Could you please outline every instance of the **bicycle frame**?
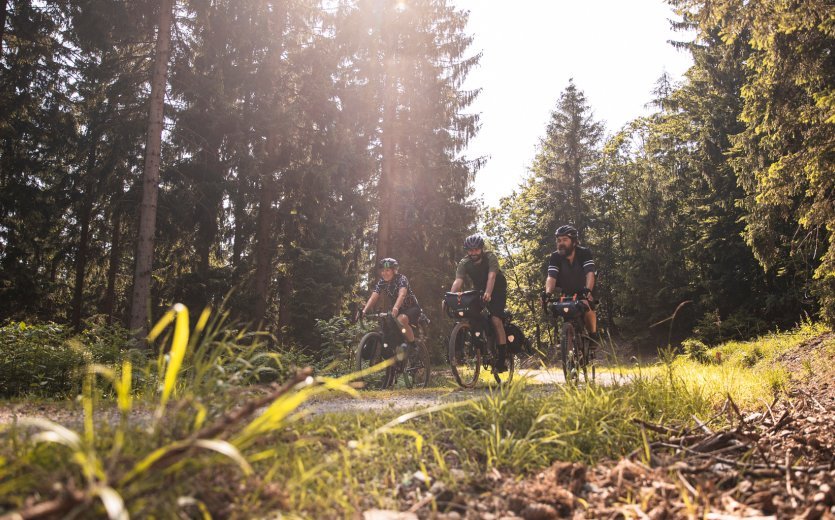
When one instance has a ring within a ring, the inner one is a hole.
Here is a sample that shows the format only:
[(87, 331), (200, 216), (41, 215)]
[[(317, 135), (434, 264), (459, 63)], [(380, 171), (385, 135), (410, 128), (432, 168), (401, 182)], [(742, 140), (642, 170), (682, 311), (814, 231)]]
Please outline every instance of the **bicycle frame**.
[(546, 305), (555, 323), (555, 336), (559, 337), (560, 353), (566, 382), (579, 382), (579, 372), (582, 371), (585, 379), (589, 382), (589, 366), (591, 366), (591, 380), (594, 381), (596, 369), (590, 358), (590, 350), (587, 337), (584, 316), (588, 310), (587, 303), (577, 299), (576, 295), (571, 298), (561, 297), (557, 300), (549, 300)]

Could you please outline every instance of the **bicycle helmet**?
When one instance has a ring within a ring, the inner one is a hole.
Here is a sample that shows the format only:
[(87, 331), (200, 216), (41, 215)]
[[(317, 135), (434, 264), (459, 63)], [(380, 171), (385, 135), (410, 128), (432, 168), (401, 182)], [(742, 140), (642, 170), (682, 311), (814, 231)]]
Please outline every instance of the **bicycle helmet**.
[(400, 266), (397, 260), (393, 258), (388, 257), (381, 259), (378, 263), (378, 268), (383, 269), (389, 268), (390, 269), (396, 269)]
[(483, 249), (484, 245), (484, 241), (483, 237), (479, 234), (474, 234), (469, 236), (464, 240), (463, 245), (463, 250), (478, 249)]
[(567, 236), (573, 239), (574, 241), (578, 241), (578, 233), (577, 229), (570, 225), (563, 225), (558, 228), (555, 232), (555, 237), (563, 236)]

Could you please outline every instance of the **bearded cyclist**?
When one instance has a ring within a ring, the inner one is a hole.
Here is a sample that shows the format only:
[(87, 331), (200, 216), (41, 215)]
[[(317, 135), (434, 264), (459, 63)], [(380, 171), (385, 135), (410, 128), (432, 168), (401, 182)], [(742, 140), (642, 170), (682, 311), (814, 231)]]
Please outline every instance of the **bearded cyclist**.
[(417, 326), (422, 311), (406, 276), (399, 273), (399, 262), (393, 258), (384, 258), (378, 262), (380, 277), (375, 286), (372, 293), (364, 307), (360, 312), (365, 314), (376, 305), (381, 293), (385, 293), (393, 303), (390, 313), (400, 324), (405, 333), (409, 355), (413, 356), (417, 351), (414, 332), (410, 324)]
[(491, 315), (491, 322), (496, 333), (498, 353), (498, 362), (494, 369), (495, 373), (502, 373), (508, 370), (506, 362), (507, 341), (503, 323), (507, 292), (507, 281), (499, 267), (497, 256), (492, 252), (484, 250), (484, 238), (477, 233), (464, 239), (463, 247), (467, 254), (459, 263), (457, 267), (455, 280), (450, 288), (450, 292), (460, 292), (466, 275), (471, 281), (475, 290), (483, 291), (483, 300)]
[(564, 296), (575, 297), (584, 302), (587, 308), (584, 318), (586, 328), (591, 335), (596, 336), (597, 328), (596, 315), (592, 307), (593, 298), (592, 291), (595, 285), (595, 265), (590, 249), (579, 245), (577, 229), (569, 225), (563, 225), (558, 228), (555, 233), (557, 248), (550, 256), (543, 301), (551, 294), (555, 293), (557, 287), (561, 288)]

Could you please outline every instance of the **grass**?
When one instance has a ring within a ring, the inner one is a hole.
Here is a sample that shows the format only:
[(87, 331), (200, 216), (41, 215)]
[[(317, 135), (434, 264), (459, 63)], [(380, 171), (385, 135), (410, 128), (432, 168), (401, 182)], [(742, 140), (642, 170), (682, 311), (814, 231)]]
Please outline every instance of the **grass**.
[[(330, 400), (337, 391), (358, 395), (349, 385), (350, 378), (303, 378), (263, 403), (266, 411), (258, 416), (237, 416), (255, 399), (225, 367), (240, 367), (248, 381), (257, 380), (264, 365), (253, 364), (246, 356), (257, 356), (257, 349), (234, 347), (241, 336), (224, 334), (222, 326), (203, 315), (189, 335), (187, 317), (179, 307), (156, 332), (174, 324), (169, 357), (136, 378), (140, 370), (127, 367), (96, 368), (87, 379), (81, 405), (85, 418), (78, 433), (44, 421), (6, 428), (0, 440), (0, 514), (23, 507), (27, 500), (59, 496), (54, 489), (83, 494), (74, 504), (83, 514), (120, 518), (120, 510), (136, 516), (198, 516), (265, 517), (282, 510), (306, 518), (345, 517), (372, 507), (402, 509), (403, 501), (413, 502), (421, 482), (442, 482), (451, 490), (478, 481), (493, 468), (512, 473), (532, 472), (559, 460), (593, 463), (639, 450), (654, 435), (641, 427), (641, 420), (680, 429), (711, 416), (728, 395), (744, 408), (755, 408), (786, 386), (787, 374), (778, 364), (779, 355), (827, 330), (807, 323), (793, 331), (766, 336), (756, 341), (724, 344), (704, 352), (699, 361), (669, 354), (656, 366), (613, 369), (624, 376), (611, 386), (533, 385), (519, 376), (509, 385), (482, 385), (467, 402), (448, 402), (426, 410), (401, 415), (394, 411), (306, 416), (296, 413), (303, 402)], [(378, 399), (451, 393), (450, 387), (362, 392), (362, 398)], [(94, 391), (93, 376), (111, 381), (116, 398), (102, 401)], [(118, 422), (98, 421), (100, 407), (113, 406), (121, 418)], [(130, 410), (150, 410), (151, 421), (133, 421)], [(811, 360), (806, 371), (812, 373), (822, 361)]]

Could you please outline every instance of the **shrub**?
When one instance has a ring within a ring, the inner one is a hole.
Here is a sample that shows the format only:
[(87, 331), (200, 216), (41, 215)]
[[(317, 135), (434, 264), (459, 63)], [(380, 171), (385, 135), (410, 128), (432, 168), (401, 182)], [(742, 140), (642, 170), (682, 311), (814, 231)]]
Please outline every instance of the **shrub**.
[(682, 346), (685, 355), (690, 359), (699, 363), (706, 364), (713, 362), (715, 358), (708, 354), (708, 347), (705, 343), (693, 338), (688, 338), (682, 342)]
[(77, 394), (80, 390), (82, 376), (89, 363), (114, 364), (120, 360), (122, 348), (128, 340), (128, 333), (120, 327), (97, 327), (88, 329), (74, 336), (68, 327), (52, 323), (32, 325), (21, 322), (13, 322), (0, 329), (0, 396), (7, 397), (26, 395), (45, 397), (63, 397)]

